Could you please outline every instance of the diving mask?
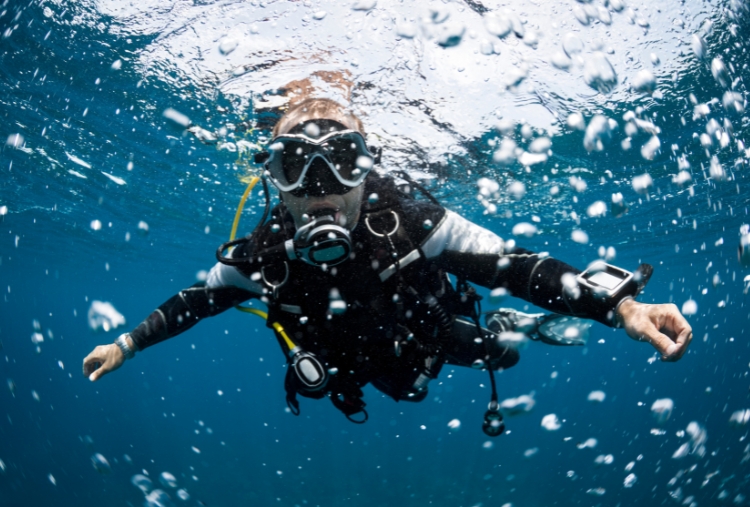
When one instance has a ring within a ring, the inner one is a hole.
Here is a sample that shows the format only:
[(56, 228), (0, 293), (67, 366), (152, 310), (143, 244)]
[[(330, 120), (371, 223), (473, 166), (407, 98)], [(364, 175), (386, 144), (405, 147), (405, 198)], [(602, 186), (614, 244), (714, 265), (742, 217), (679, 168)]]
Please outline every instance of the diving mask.
[(280, 190), (299, 197), (333, 194), (343, 195), (362, 183), (372, 168), (375, 157), (368, 149), (364, 138), (360, 132), (353, 130), (334, 131), (315, 139), (303, 134), (283, 134), (273, 139), (269, 147), (264, 165), (272, 183)]

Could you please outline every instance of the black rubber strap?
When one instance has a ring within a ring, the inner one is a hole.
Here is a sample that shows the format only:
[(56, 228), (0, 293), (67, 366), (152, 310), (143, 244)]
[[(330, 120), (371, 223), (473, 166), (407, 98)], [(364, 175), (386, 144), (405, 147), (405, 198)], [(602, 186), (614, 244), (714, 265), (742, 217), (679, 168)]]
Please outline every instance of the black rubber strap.
[[(365, 409), (366, 403), (362, 400), (361, 396), (345, 393), (341, 393), (339, 394), (331, 394), (330, 398), (335, 407), (343, 413), (348, 420), (356, 424), (363, 424), (368, 420), (369, 416)], [(364, 413), (364, 419), (360, 420), (353, 419), (352, 416), (360, 413)]]

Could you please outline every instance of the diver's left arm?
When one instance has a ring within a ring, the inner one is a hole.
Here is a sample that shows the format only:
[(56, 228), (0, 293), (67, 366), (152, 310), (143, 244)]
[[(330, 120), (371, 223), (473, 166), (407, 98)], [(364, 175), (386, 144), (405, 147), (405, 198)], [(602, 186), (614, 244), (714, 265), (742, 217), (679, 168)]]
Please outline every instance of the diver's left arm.
[(690, 326), (674, 305), (647, 305), (633, 300), (634, 293), (623, 293), (614, 298), (600, 299), (589, 291), (578, 291), (570, 283), (581, 271), (544, 253), (537, 253), (511, 246), (494, 233), (471, 222), (451, 211), (447, 211), (439, 224), (421, 246), (425, 258), (434, 260), (444, 269), (471, 282), (490, 288), (504, 287), (512, 294), (552, 312), (595, 320), (611, 327), (624, 327), (630, 338), (651, 343), (662, 355), (664, 359), (677, 360), (684, 354), (692, 336)]

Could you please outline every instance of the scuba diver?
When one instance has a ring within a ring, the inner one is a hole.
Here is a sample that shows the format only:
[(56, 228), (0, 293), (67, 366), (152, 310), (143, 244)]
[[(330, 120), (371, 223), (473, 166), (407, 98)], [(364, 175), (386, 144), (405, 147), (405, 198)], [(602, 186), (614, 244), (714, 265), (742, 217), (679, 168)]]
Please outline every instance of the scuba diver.
[[(256, 155), (255, 161), (264, 165), (264, 177), (279, 189), (281, 202), (269, 211), (268, 194), (264, 216), (252, 234), (219, 246), (217, 261), (205, 280), (172, 296), (133, 330), (120, 336), (111, 344), (98, 346), (83, 360), (83, 374), (96, 381), (142, 350), (186, 331), (201, 320), (256, 298), (267, 306), (267, 314), (256, 308), (239, 307), (265, 317), (289, 362), (285, 382), (287, 405), (296, 416), (301, 411), (297, 397), (328, 398), (352, 422), (361, 423), (367, 420), (362, 388), (368, 383), (397, 401), (422, 401), (445, 363), (489, 371), (493, 394), (483, 424), (484, 432), (494, 437), (504, 431), (493, 372), (514, 366), (519, 360), (517, 342), (527, 336), (554, 344), (582, 344), (572, 318), (592, 319), (610, 327), (622, 327), (632, 339), (649, 342), (667, 362), (682, 358), (692, 338), (692, 329), (674, 304), (641, 304), (634, 299), (649, 280), (653, 267), (643, 263), (634, 273), (601, 262), (581, 271), (548, 255), (522, 249), (440, 205), (428, 192), (402, 172), (406, 186), (372, 170), (380, 154), (367, 146), (362, 121), (339, 104), (329, 99), (308, 99), (288, 109), (275, 126), (266, 152)], [(505, 291), (553, 313), (529, 315), (505, 308), (486, 314), (485, 327), (480, 326), (480, 298), (470, 283)], [(426, 195), (427, 200), (413, 197), (415, 189)]]

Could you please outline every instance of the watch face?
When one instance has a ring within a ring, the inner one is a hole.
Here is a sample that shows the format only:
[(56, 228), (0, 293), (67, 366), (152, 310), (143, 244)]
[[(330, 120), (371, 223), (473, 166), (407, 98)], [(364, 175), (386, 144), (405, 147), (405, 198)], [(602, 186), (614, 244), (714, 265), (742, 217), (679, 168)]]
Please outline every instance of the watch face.
[(580, 284), (587, 286), (600, 296), (604, 296), (609, 297), (614, 295), (624, 288), (627, 283), (633, 278), (633, 274), (623, 269), (602, 262), (592, 266), (584, 272), (578, 275), (577, 279)]
[(613, 290), (624, 280), (604, 271), (600, 271), (591, 275), (587, 277), (588, 281), (592, 283), (602, 287), (608, 290)]

